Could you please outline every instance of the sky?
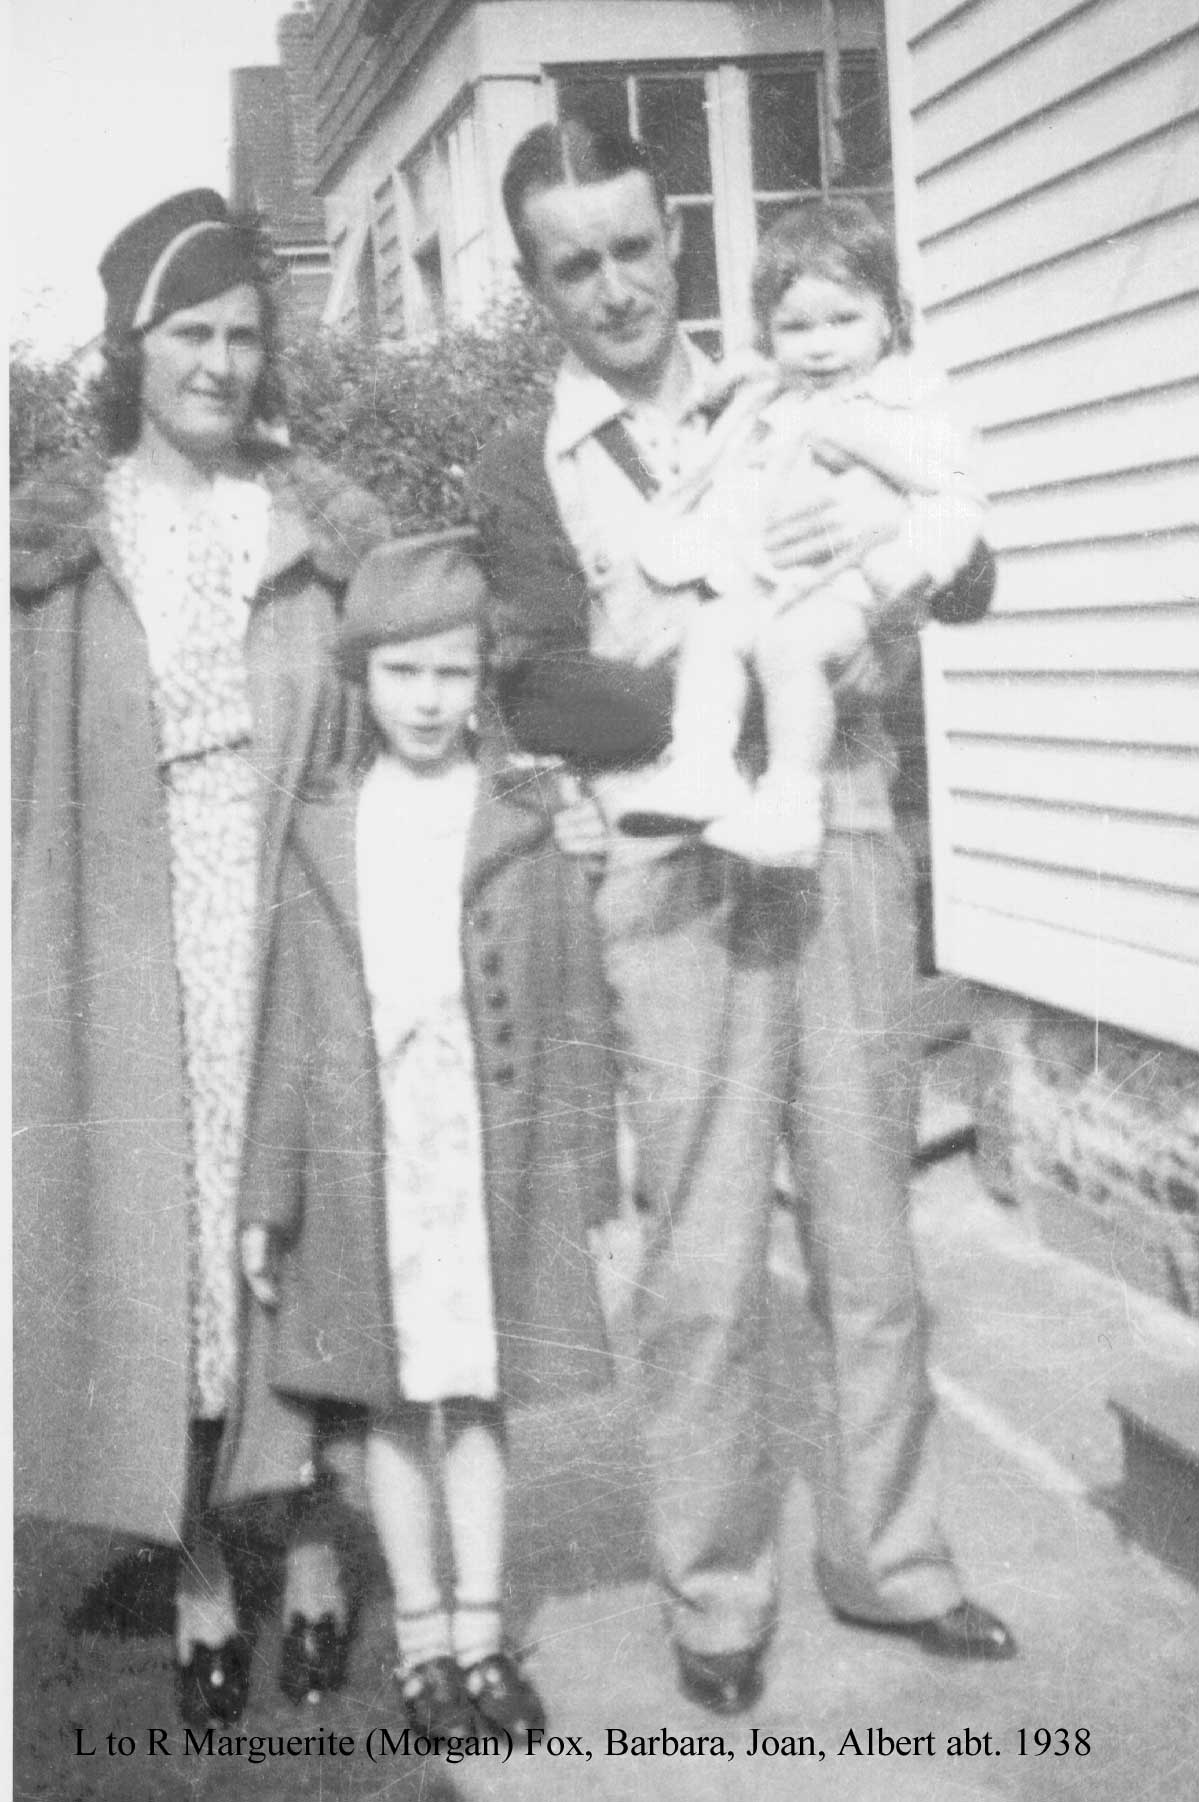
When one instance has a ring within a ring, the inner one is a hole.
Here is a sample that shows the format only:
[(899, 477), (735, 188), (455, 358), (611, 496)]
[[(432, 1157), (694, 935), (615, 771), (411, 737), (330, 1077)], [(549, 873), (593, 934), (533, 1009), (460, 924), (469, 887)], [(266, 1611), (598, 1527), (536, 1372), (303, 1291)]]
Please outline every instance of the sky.
[(237, 66), (277, 63), (275, 24), (290, 8), (290, 0), (7, 0), (10, 90), (7, 122), (10, 333), (47, 358), (87, 342), (100, 329), (104, 299), (95, 268), (108, 241), (136, 214), (178, 190), (203, 185), (228, 193), (230, 71)]

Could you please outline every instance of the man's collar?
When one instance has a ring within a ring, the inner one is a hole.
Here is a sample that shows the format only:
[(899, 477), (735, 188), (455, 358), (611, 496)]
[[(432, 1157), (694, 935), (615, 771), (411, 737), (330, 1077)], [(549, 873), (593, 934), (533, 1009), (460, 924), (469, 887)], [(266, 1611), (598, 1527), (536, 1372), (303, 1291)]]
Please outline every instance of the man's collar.
[[(635, 409), (607, 380), (587, 369), (574, 352), (568, 352), (556, 378), (550, 430), (550, 444), (555, 454), (568, 455), (607, 422), (630, 415)], [(684, 334), (679, 334), (690, 369), (692, 391), (684, 416), (689, 417), (701, 408), (710, 396), (715, 366)]]

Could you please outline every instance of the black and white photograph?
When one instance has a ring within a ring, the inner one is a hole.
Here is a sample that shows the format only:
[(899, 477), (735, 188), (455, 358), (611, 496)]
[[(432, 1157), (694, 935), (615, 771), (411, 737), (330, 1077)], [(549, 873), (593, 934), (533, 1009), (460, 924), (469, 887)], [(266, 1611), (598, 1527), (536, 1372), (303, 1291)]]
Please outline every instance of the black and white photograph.
[(10, 0), (9, 365), (12, 916), (12, 1793), (18, 1802), (770, 1802), (1177, 1802), (1199, 1772), (1199, 10), (1193, 0)]

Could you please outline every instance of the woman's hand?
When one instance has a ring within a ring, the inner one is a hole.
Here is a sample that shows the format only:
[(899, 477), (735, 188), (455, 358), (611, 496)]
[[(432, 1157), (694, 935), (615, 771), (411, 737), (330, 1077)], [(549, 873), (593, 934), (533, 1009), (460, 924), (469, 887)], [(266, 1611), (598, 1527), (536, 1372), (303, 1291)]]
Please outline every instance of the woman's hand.
[(264, 1308), (273, 1309), (278, 1305), (278, 1248), (276, 1239), (268, 1227), (252, 1224), (242, 1230), (240, 1244), (242, 1269), (245, 1280), (255, 1298)]
[(776, 569), (817, 568), (828, 563), (856, 563), (870, 548), (895, 536), (904, 516), (905, 498), (873, 471), (856, 465), (794, 504), (778, 506), (763, 538), (767, 556)]

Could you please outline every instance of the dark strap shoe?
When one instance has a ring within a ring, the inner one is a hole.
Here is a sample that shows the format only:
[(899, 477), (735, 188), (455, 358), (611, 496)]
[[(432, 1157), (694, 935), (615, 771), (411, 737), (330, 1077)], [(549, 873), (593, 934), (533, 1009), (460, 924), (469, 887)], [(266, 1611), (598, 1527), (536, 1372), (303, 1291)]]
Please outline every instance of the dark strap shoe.
[(478, 1723), (459, 1668), (451, 1657), (442, 1656), (416, 1665), (407, 1671), (396, 1671), (396, 1678), (407, 1724), (416, 1732), (434, 1739), (464, 1739), (477, 1735)]
[(351, 1639), (350, 1626), (340, 1627), (331, 1613), (326, 1613), (314, 1622), (298, 1611), (292, 1615), (281, 1645), (279, 1673), (280, 1690), (293, 1704), (316, 1703), (327, 1693), (338, 1691), (343, 1687), (347, 1672)]
[(194, 1642), (187, 1664), (176, 1664), (176, 1692), (180, 1717), (186, 1726), (201, 1730), (214, 1721), (229, 1725), (240, 1720), (249, 1698), (251, 1649), (248, 1637), (238, 1632), (217, 1647)]
[(698, 1653), (676, 1642), (675, 1649), (680, 1687), (684, 1695), (709, 1711), (725, 1716), (745, 1712), (760, 1698), (764, 1685), (761, 1648), (751, 1648), (725, 1653)]
[(466, 1691), (476, 1711), (486, 1725), (505, 1731), (516, 1740), (528, 1732), (544, 1729), (546, 1725), (545, 1709), (539, 1694), (520, 1668), (518, 1663), (505, 1652), (491, 1656), (466, 1669), (462, 1674)]
[(1005, 1661), (1018, 1654), (1017, 1642), (1005, 1623), (990, 1611), (968, 1599), (964, 1599), (941, 1615), (914, 1621), (872, 1621), (833, 1609), (836, 1618), (855, 1627), (910, 1639), (935, 1656), (974, 1661)]

